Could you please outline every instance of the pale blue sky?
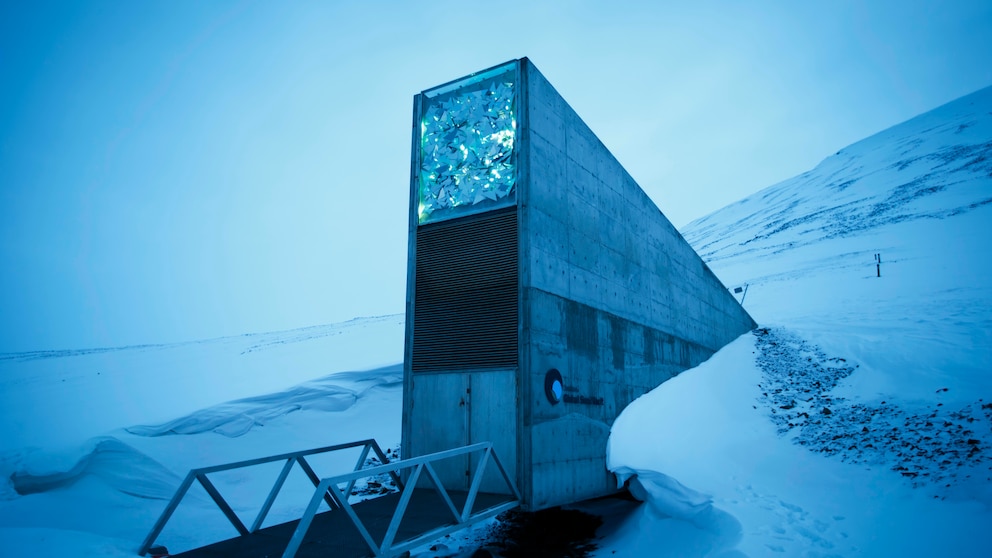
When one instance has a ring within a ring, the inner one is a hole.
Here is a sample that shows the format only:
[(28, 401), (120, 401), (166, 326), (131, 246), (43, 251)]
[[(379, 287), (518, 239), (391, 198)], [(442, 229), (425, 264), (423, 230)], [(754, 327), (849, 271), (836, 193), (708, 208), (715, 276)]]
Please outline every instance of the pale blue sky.
[(296, 327), (403, 311), (412, 97), (416, 92), (509, 59), (529, 56), (677, 227), (773, 183), (799, 174), (847, 144), (992, 83), (992, 2), (542, 2), (538, 0), (491, 2), (139, 2), (94, 0), (86, 2), (2, 2), (0, 13), (0, 352), (165, 342)]

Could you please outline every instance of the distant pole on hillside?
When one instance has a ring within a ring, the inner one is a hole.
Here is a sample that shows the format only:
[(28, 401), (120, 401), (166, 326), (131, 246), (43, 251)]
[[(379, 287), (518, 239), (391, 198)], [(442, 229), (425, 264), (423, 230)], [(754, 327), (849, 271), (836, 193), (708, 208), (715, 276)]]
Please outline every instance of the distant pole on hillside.
[(876, 267), (877, 277), (880, 277), (880, 261), (881, 263), (880, 253), (876, 253), (875, 255)]
[(747, 289), (749, 285), (749, 284), (746, 283), (744, 287), (737, 287), (733, 289), (734, 295), (743, 293), (742, 297), (740, 301), (741, 306), (743, 306), (744, 298), (746, 297)]

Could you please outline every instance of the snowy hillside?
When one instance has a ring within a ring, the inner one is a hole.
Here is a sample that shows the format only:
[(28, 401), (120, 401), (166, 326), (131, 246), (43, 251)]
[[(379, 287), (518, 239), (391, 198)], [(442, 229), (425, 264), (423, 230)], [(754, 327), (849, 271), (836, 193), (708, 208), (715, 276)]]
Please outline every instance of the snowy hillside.
[[(761, 325), (709, 359), (634, 402), (613, 425), (609, 463), (648, 504), (635, 508), (613, 507), (598, 540), (600, 556), (985, 556), (992, 541), (992, 248), (992, 87), (956, 101), (841, 150), (807, 173), (773, 186), (689, 225), (684, 233), (728, 287), (747, 287), (744, 305)], [(385, 449), (400, 443), (403, 316), (386, 316), (311, 328), (171, 345), (0, 355), (0, 556), (132, 556), (187, 469), (375, 436)], [(203, 492), (187, 499), (159, 540), (177, 551), (235, 534)], [(277, 470), (259, 476), (236, 474), (214, 480), (239, 514), (256, 510)], [(305, 479), (291, 478), (267, 525), (298, 514), (311, 494)]]
[(749, 284), (745, 305), (762, 325), (786, 324), (810, 333), (821, 326), (848, 328), (832, 351), (854, 350), (871, 366), (875, 352), (899, 359), (869, 373), (854, 376), (861, 394), (873, 395), (897, 388), (922, 401), (931, 400), (937, 388), (956, 387), (942, 396), (966, 403), (992, 384), (992, 318), (989, 279), (992, 230), (992, 89), (988, 87), (843, 149), (809, 172), (766, 189), (720, 211), (690, 224), (683, 233), (728, 286)]
[(991, 86), (856, 143), (827, 158), (813, 170), (768, 188), (686, 226), (682, 233), (712, 267), (729, 258), (739, 261), (810, 245), (828, 239), (860, 236), (888, 225), (919, 220), (938, 220), (965, 214), (992, 203), (992, 193), (988, 181), (992, 172), (992, 92)]
[(639, 469), (653, 501), (603, 545), (619, 555), (647, 555), (663, 545), (673, 556), (985, 556), (992, 547), (992, 351), (992, 150), (992, 87), (953, 102), (841, 150), (809, 172), (766, 189), (688, 225), (683, 233), (729, 287), (748, 287), (744, 303), (762, 328), (737, 340), (700, 367), (686, 373), (632, 404), (615, 423), (611, 439), (611, 467), (629, 473)]

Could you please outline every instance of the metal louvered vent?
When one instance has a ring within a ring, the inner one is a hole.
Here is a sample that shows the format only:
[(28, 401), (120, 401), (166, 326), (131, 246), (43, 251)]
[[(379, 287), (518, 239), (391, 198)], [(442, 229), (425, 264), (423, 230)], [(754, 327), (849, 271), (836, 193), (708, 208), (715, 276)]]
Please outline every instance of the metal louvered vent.
[(412, 360), (412, 372), (440, 372), (473, 369), (517, 367), (518, 352), (518, 244), (516, 207), (461, 219), (422, 226), (417, 229)]

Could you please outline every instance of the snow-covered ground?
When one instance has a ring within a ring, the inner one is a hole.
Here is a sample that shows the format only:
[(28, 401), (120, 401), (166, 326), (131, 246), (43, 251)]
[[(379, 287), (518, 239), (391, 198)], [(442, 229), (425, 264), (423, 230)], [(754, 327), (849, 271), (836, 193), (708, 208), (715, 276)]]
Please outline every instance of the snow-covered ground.
[[(771, 187), (689, 225), (683, 233), (730, 288), (748, 285), (744, 305), (761, 325), (706, 361), (632, 403), (615, 423), (610, 440), (609, 463), (648, 504), (607, 519), (597, 553), (608, 556), (986, 556), (992, 540), (992, 248), (992, 89), (983, 90), (843, 149), (810, 172)], [(341, 324), (172, 345), (0, 355), (0, 556), (132, 556), (187, 469), (372, 437), (387, 449), (400, 442), (403, 316), (385, 316)], [(235, 534), (203, 492), (190, 495), (159, 540), (177, 551)], [(257, 509), (277, 470), (259, 469), (214, 479), (241, 514)], [(302, 475), (291, 478), (268, 523), (298, 515), (312, 491)], [(315, 463), (323, 471), (355, 462), (350, 455)], [(881, 255), (881, 277), (877, 277), (875, 255)]]
[[(373, 438), (386, 450), (399, 446), (401, 425), (403, 322), (402, 315), (357, 319), (340, 324), (171, 345), (98, 350), (8, 354), (0, 356), (0, 411), (3, 425), (0, 440), (0, 556), (132, 556), (189, 469)], [(197, 484), (159, 539), (176, 553), (237, 534)], [(211, 477), (246, 523), (258, 511), (281, 466), (277, 463)], [(314, 489), (297, 467), (291, 475), (265, 525), (299, 518)], [(308, 459), (321, 476), (340, 474), (354, 466), (359, 450)]]
[[(687, 226), (683, 233), (729, 287), (748, 286), (744, 305), (763, 328), (741, 337), (698, 368), (683, 374), (630, 405), (612, 427), (610, 466), (624, 472), (645, 471), (644, 487), (655, 498), (602, 543), (602, 555), (730, 556), (989, 556), (992, 543), (992, 213), (992, 92), (990, 87), (847, 147), (807, 173), (764, 190)], [(882, 256), (879, 278), (874, 254)]]

